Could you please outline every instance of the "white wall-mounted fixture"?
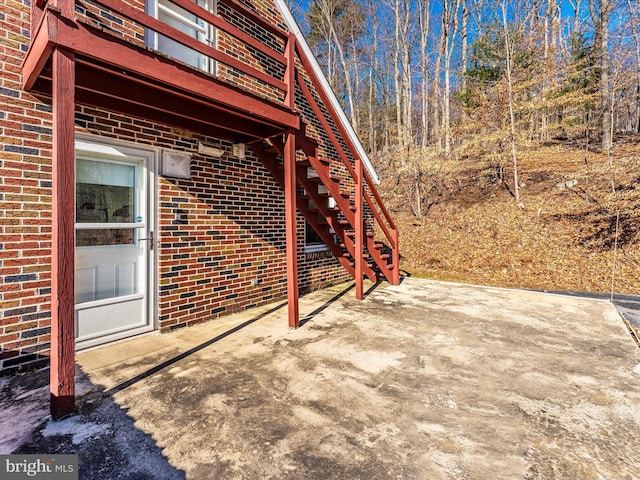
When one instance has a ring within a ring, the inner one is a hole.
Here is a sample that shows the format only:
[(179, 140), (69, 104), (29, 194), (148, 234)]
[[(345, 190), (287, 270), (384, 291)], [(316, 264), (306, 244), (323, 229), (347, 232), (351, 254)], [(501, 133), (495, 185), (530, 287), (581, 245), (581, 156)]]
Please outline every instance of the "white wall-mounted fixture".
[(199, 141), (198, 148), (198, 153), (211, 156), (217, 158), (222, 157), (225, 152), (223, 149), (211, 146), (206, 145)]
[(246, 145), (243, 143), (235, 143), (237, 144), (233, 144), (233, 156), (243, 160), (245, 159), (246, 151)]
[(182, 152), (170, 151), (162, 151), (161, 171), (161, 175), (170, 177), (190, 179), (190, 171), (191, 155)]

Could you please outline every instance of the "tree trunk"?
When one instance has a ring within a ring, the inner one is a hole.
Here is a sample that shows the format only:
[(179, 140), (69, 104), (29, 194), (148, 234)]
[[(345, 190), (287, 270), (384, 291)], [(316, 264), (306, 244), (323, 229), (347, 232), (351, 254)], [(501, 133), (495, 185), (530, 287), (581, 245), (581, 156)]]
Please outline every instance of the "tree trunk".
[(411, 69), (411, 44), (408, 38), (411, 17), (408, 5), (405, 9), (405, 18), (403, 24), (402, 49), (403, 96), (404, 130), (404, 144), (408, 154), (413, 142), (413, 103), (412, 101), (413, 91)]
[(601, 33), (600, 37), (601, 73), (601, 87), (602, 109), (602, 150), (609, 152), (612, 147), (612, 125), (611, 121), (612, 111), (610, 99), (609, 70), (608, 34), (609, 14), (606, 8), (606, 3), (601, 2)]
[(612, 137), (611, 106), (609, 78), (609, 56), (608, 47), (610, 8), (613, 0), (590, 0), (590, 12), (595, 28), (595, 40), (594, 44), (598, 50), (598, 54), (600, 67), (600, 102), (601, 124), (601, 146), (603, 151), (608, 152), (612, 147)]
[(338, 55), (338, 59), (342, 67), (345, 80), (345, 85), (351, 123), (357, 133), (358, 130), (357, 113), (354, 105), (353, 90), (352, 86), (351, 73), (343, 47), (333, 25), (332, 19), (329, 12), (325, 12), (327, 21), (329, 26), (330, 35), (332, 36)]
[(574, 12), (572, 28), (571, 35), (575, 36), (579, 33), (580, 23), (580, 12), (582, 0), (574, 0), (576, 1), (569, 0), (569, 4), (570, 3)]
[(442, 132), (442, 124), (441, 120), (442, 116), (441, 89), (440, 80), (441, 76), (442, 64), (445, 53), (446, 27), (445, 23), (446, 19), (444, 12), (442, 13), (441, 31), (438, 48), (438, 53), (436, 59), (433, 86), (433, 103), (435, 106), (432, 110), (433, 119), (432, 124), (435, 131), (435, 138), (440, 148), (444, 147)]
[(421, 78), (421, 127), (422, 131), (421, 144), (427, 147), (429, 140), (429, 59), (427, 50), (430, 21), (430, 0), (419, 0), (420, 39), (420, 56)]
[(401, 0), (395, 0), (394, 7), (395, 40), (394, 59), (394, 79), (395, 83), (396, 113), (397, 137), (398, 146), (401, 153), (400, 158), (401, 165), (405, 164), (404, 153), (404, 137), (402, 119), (403, 121), (402, 96), (401, 57), (400, 51), (401, 33), (401, 25), (400, 6)]
[(518, 206), (522, 208), (522, 204), (520, 200), (519, 190), (518, 167), (516, 145), (516, 132), (513, 93), (512, 70), (512, 56), (510, 36), (508, 28), (507, 17), (507, 11), (506, 4), (502, 3), (503, 21), (506, 58), (506, 69), (508, 92), (508, 99), (510, 119), (510, 136), (511, 152), (513, 168), (514, 194), (515, 200)]
[(634, 133), (640, 133), (640, 38), (638, 30), (638, 0), (634, 0), (635, 6), (632, 4), (631, 0), (627, 0), (628, 12), (629, 10), (630, 25), (635, 47), (635, 58), (636, 62), (635, 69), (635, 80), (636, 84), (635, 93), (635, 119), (632, 127)]
[(444, 5), (443, 16), (444, 54), (444, 76), (445, 83), (444, 87), (443, 110), (444, 150), (446, 156), (449, 156), (451, 152), (451, 57), (454, 49), (455, 33), (457, 25), (458, 12), (461, 0), (452, 0), (451, 2), (446, 1)]
[(468, 21), (469, 13), (467, 5), (467, 0), (463, 0), (462, 5), (462, 16), (461, 39), (461, 75), (462, 77), (461, 81), (462, 89), (465, 90), (466, 88), (466, 77), (468, 66)]

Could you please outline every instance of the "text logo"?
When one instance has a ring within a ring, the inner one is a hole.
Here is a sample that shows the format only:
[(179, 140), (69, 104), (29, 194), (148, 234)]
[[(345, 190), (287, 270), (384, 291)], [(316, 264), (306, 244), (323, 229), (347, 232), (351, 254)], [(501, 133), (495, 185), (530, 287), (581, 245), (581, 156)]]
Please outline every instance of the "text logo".
[(0, 478), (8, 480), (40, 479), (55, 480), (78, 480), (78, 455), (23, 455), (15, 454), (13, 455), (0, 455)]

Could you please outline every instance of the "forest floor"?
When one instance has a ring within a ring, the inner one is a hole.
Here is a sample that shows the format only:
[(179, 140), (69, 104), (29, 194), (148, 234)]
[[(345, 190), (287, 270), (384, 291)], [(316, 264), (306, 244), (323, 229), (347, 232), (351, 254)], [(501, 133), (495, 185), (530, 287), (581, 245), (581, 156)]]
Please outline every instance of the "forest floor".
[(390, 176), (380, 186), (400, 232), (401, 272), (412, 276), (494, 286), (547, 290), (563, 290), (587, 292), (611, 292), (640, 294), (640, 137), (619, 137), (616, 141), (611, 159), (605, 154), (590, 152), (580, 145), (557, 142), (518, 151), (521, 209), (513, 196), (513, 171), (510, 164), (505, 163), (503, 176), (493, 156), (473, 156), (424, 167), (422, 173), (420, 216), (415, 193), (415, 184), (406, 173), (401, 181)]

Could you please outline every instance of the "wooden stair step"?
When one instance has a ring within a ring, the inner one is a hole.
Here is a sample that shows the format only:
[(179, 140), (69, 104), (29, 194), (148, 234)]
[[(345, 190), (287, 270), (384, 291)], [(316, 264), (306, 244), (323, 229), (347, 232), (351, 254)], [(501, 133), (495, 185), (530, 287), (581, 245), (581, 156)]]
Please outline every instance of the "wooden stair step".
[[(311, 165), (312, 167), (311, 162), (308, 158), (304, 158), (304, 159), (297, 160), (297, 162), (296, 162), (298, 165), (310, 167)], [(317, 160), (322, 164), (327, 167), (331, 165), (331, 160), (330, 160), (323, 158), (318, 158)]]
[[(345, 235), (351, 237), (355, 237), (355, 232), (353, 231), (348, 231), (350, 232), (345, 232)], [(374, 232), (370, 232), (368, 231), (364, 233), (366, 237), (374, 237)]]

